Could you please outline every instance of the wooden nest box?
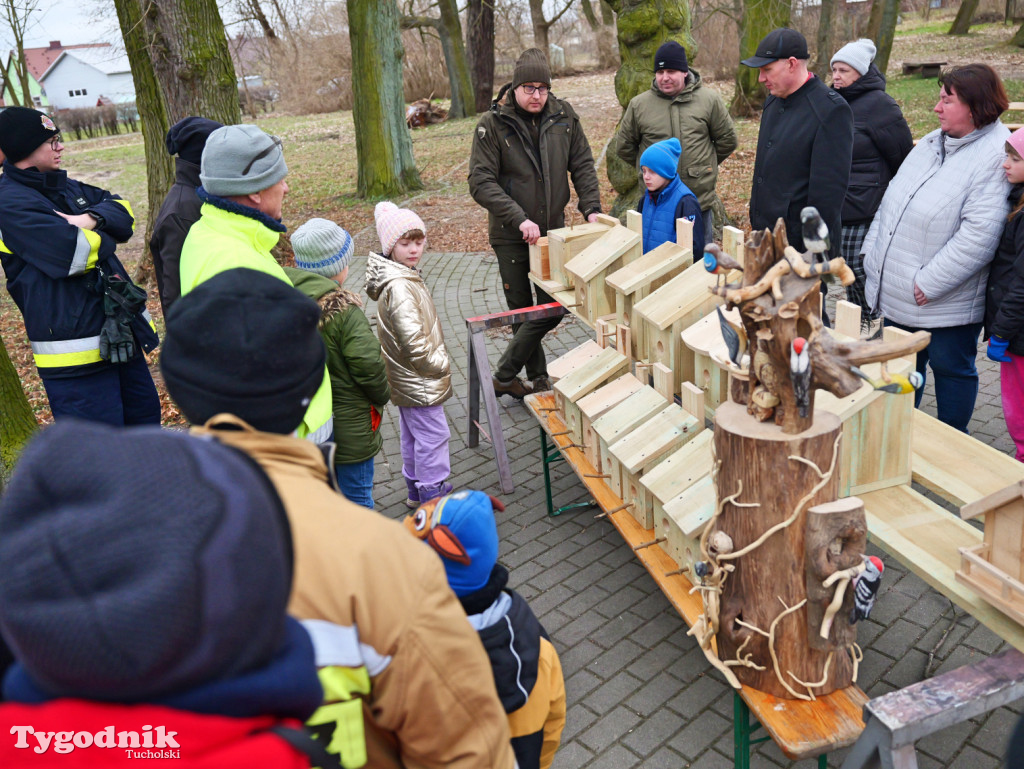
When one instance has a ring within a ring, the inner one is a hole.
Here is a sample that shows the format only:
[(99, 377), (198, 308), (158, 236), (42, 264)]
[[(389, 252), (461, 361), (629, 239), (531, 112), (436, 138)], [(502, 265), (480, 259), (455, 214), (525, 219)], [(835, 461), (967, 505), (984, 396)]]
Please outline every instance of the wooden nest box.
[(961, 518), (968, 519), (984, 516), (984, 539), (981, 545), (958, 548), (961, 555), (961, 567), (956, 574), (957, 580), (975, 589), (988, 601), (1018, 622), (1024, 625), (1024, 481), (1019, 481), (961, 508)]

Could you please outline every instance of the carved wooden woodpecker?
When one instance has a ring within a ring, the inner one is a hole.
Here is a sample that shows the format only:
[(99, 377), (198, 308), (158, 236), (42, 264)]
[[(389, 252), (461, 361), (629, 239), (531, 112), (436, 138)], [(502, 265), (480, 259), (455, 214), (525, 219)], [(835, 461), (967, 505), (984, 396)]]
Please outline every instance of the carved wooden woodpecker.
[(805, 248), (824, 261), (829, 257), (825, 256), (830, 249), (830, 237), (828, 227), (815, 207), (809, 206), (802, 209), (800, 215), (802, 228), (801, 232)]
[(807, 340), (802, 337), (798, 337), (793, 340), (791, 347), (790, 366), (790, 373), (800, 417), (805, 418), (808, 414), (810, 403), (809, 395), (810, 391), (811, 370)]
[(858, 620), (868, 618), (874, 604), (877, 595), (884, 566), (881, 560), (874, 556), (863, 556), (866, 568), (854, 581), (854, 604), (850, 614), (850, 623), (854, 625)]

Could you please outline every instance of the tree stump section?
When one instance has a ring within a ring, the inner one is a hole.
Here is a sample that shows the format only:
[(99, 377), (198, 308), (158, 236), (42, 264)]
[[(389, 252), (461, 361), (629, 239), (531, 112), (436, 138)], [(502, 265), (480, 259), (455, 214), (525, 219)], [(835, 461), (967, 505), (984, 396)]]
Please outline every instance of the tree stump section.
[(730, 402), (716, 410), (714, 444), (718, 466), (715, 483), (722, 508), (707, 539), (719, 530), (732, 538), (732, 553), (717, 555), (718, 565), (731, 564), (736, 568), (723, 582), (717, 637), (718, 656), (744, 684), (784, 699), (812, 699), (852, 684), (854, 662), (838, 616), (834, 623), (841, 643), (811, 642), (809, 636), (819, 631), (820, 625), (810, 626), (808, 615), (806, 529), (809, 508), (836, 500), (839, 488), (838, 458), (841, 423), (835, 415), (818, 412), (809, 428), (797, 434), (784, 433), (780, 426), (755, 420), (742, 405)]

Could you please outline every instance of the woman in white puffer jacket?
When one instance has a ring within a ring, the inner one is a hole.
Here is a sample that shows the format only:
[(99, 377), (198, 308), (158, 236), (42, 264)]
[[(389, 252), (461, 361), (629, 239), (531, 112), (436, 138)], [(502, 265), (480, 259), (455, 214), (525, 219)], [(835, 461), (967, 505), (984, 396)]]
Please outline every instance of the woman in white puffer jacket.
[[(978, 378), (975, 362), (984, 313), (988, 267), (994, 255), (1008, 211), (1009, 186), (1001, 166), (1009, 130), (997, 120), (1009, 103), (999, 76), (987, 65), (973, 64), (952, 69), (940, 77), (940, 97), (935, 109), (941, 127), (920, 140), (891, 181), (863, 245), (867, 302), (884, 316), (887, 324), (910, 330), (929, 330), (932, 335), (930, 346), (917, 355), (917, 369), (924, 377), (929, 363), (934, 375), (939, 420), (966, 432), (977, 396)], [(915, 405), (920, 405), (922, 390), (917, 390)]]

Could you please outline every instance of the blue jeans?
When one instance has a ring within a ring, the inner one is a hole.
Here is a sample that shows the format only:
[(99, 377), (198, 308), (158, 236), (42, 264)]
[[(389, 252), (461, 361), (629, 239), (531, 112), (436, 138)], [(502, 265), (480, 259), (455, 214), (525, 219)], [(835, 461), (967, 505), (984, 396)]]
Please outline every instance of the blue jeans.
[(372, 496), (374, 473), (374, 458), (372, 457), (364, 461), (348, 464), (335, 464), (335, 473), (340, 488), (344, 496), (350, 501), (369, 509), (374, 509), (374, 501)]
[[(960, 326), (925, 329), (905, 326), (886, 319), (885, 324), (911, 332), (925, 330), (931, 333), (931, 343), (923, 350), (917, 353), (917, 371), (926, 378), (929, 363), (934, 376), (938, 419), (943, 422), (965, 433), (973, 413), (979, 388), (979, 378), (976, 366), (979, 336), (983, 324), (979, 322)], [(915, 393), (915, 407), (920, 407), (924, 389), (924, 385)]]
[(94, 373), (73, 377), (49, 379), (41, 375), (54, 419), (73, 417), (107, 424), (116, 427), (138, 425), (161, 425), (161, 406), (158, 394), (144, 356), (140, 353), (127, 363), (108, 365)]

